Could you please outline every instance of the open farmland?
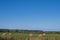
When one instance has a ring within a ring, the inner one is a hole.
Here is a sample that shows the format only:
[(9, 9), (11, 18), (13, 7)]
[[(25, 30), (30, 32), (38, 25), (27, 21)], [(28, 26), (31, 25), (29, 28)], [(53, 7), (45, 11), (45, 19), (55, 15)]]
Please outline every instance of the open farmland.
[[(0, 33), (0, 40), (56, 40), (60, 40), (60, 34), (53, 34), (55, 33), (47, 34), (43, 34), (33, 33), (30, 37), (30, 33), (23, 33), (11, 32), (13, 33), (6, 32), (5, 36), (4, 34), (3, 36), (4, 33)], [(3, 38), (4, 38), (5, 39), (3, 39)]]

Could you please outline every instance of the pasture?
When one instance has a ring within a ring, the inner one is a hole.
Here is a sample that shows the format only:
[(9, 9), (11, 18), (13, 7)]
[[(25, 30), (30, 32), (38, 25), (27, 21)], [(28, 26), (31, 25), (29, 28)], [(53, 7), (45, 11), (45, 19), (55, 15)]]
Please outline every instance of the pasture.
[[(53, 34), (55, 33), (51, 34), (36, 34), (24, 33), (18, 33), (16, 32), (12, 33), (14, 32), (10, 33), (6, 32), (7, 33), (0, 33), (0, 40), (60, 40), (60, 34)], [(30, 37), (30, 35), (31, 35), (31, 36)]]

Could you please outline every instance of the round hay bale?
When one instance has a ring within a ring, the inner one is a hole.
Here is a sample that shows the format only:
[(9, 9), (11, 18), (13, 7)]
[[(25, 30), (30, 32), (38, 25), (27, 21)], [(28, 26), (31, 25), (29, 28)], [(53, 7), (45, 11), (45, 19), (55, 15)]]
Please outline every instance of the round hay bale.
[(30, 33), (29, 36), (32, 36), (34, 34)]
[(43, 35), (41, 34), (38, 35), (39, 37)]
[(3, 33), (2, 36), (4, 36), (8, 33)]
[(9, 35), (12, 35), (12, 33), (9, 33)]
[(43, 33), (43, 36), (47, 34)]

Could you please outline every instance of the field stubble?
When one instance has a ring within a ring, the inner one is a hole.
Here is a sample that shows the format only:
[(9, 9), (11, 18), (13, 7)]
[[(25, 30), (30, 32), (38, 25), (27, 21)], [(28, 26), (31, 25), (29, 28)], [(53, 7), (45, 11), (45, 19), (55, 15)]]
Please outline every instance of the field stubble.
[(33, 34), (21, 33), (0, 33), (0, 40), (60, 40), (60, 34)]

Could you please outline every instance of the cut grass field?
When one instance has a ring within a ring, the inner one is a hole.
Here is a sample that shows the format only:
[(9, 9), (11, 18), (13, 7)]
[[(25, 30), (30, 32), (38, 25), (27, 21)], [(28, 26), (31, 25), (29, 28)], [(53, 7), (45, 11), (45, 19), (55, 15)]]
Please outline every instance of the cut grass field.
[(45, 34), (44, 36), (42, 33), (40, 37), (39, 35), (41, 34), (32, 34), (31, 38), (28, 33), (19, 33), (15, 32), (17, 33), (11, 33), (9, 36), (9, 33), (5, 33), (7, 34), (3, 35), (3, 33), (0, 33), (0, 37), (5, 37), (3, 36), (8, 37), (6, 38), (9, 40), (8, 38), (10, 38), (11, 37), (15, 39), (13, 40), (60, 40), (60, 34), (53, 34), (55, 33), (51, 34)]

